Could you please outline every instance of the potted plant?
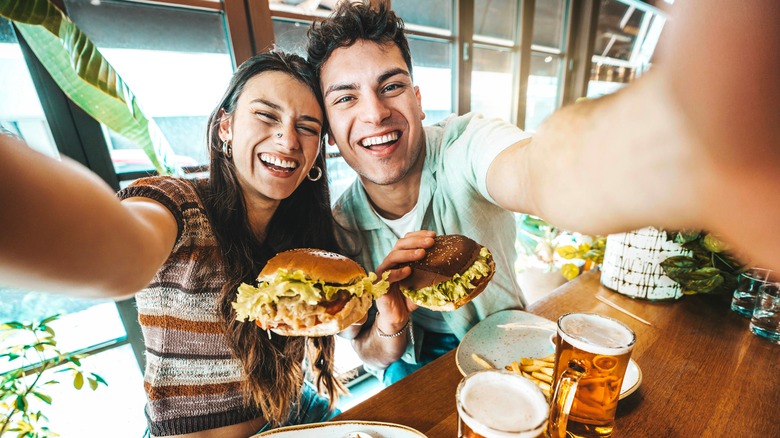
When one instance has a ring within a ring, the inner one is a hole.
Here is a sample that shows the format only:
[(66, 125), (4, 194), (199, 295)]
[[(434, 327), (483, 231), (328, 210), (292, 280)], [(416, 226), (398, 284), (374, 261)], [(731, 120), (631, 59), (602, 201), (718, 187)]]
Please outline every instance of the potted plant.
[(3, 374), (0, 389), (0, 437), (7, 432), (13, 432), (17, 438), (42, 438), (59, 436), (48, 428), (46, 415), (39, 409), (33, 408), (33, 399), (51, 406), (52, 398), (45, 391), (46, 386), (60, 384), (46, 372), (56, 367), (63, 367), (55, 373), (64, 373), (70, 376), (74, 389), (79, 390), (88, 387), (94, 391), (101, 385), (108, 385), (101, 376), (83, 369), (80, 361), (81, 357), (76, 354), (64, 354), (58, 349), (54, 330), (50, 324), (59, 318), (58, 314), (37, 322), (27, 323), (12, 321), (0, 325), (0, 340), (3, 346), (0, 350), (0, 361), (5, 361), (5, 367), (12, 370)]
[(597, 267), (603, 259), (605, 241), (604, 237), (594, 237), (566, 231), (553, 226), (540, 218), (525, 214), (518, 214), (517, 219), (518, 232), (516, 241), (519, 255), (516, 268), (518, 281), (527, 298), (533, 300), (537, 295), (541, 296), (579, 275), (583, 271)]
[(684, 231), (667, 232), (668, 239), (679, 244), (685, 249), (689, 251), (689, 255), (679, 255), (670, 257), (661, 262), (661, 266), (665, 274), (681, 286), (684, 294), (731, 294), (737, 286), (737, 275), (746, 270), (747, 266), (730, 254), (728, 246), (714, 235), (704, 231)]
[[(561, 272), (563, 276), (569, 280), (576, 278), (582, 272), (597, 268), (601, 265), (604, 259), (604, 254), (606, 246), (606, 238), (602, 236), (589, 237), (589, 241), (585, 241), (576, 245), (567, 245), (561, 246), (556, 249), (556, 253), (566, 260), (570, 260), (573, 262), (565, 263), (561, 268)], [(584, 263), (572, 263), (578, 260)]]

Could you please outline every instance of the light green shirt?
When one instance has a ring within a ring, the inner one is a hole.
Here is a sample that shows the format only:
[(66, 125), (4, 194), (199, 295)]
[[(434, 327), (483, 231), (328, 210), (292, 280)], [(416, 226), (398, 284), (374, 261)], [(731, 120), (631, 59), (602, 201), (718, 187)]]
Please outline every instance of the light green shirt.
[[(426, 149), (414, 229), (432, 230), (440, 234), (463, 234), (487, 247), (493, 255), (497, 270), (486, 290), (469, 303), (454, 311), (441, 313), (452, 333), (460, 338), (478, 322), (491, 314), (504, 309), (523, 309), (526, 303), (517, 282), (514, 269), (516, 229), (514, 214), (497, 205), (488, 192), (486, 179), (489, 166), (499, 153), (513, 144), (531, 136), (512, 125), (497, 119), (485, 119), (481, 115), (472, 113), (461, 116), (452, 116), (436, 125), (425, 127)], [(334, 216), (342, 229), (336, 228), (345, 251), (370, 271), (374, 271), (392, 249), (397, 238), (387, 225), (377, 215), (370, 206), (364, 189), (358, 178), (341, 196), (334, 207)], [(415, 363), (418, 349), (410, 346), (403, 358), (406, 362)], [(415, 329), (414, 340), (419, 343), (423, 336)]]

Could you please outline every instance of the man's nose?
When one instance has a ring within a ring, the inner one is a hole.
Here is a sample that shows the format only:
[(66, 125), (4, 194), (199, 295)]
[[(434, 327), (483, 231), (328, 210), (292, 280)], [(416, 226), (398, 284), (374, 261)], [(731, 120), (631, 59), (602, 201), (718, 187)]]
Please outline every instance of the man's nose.
[(382, 123), (386, 119), (390, 117), (391, 111), (384, 100), (380, 97), (372, 93), (364, 96), (361, 102), (362, 104), (360, 108), (360, 116), (362, 121), (378, 125)]

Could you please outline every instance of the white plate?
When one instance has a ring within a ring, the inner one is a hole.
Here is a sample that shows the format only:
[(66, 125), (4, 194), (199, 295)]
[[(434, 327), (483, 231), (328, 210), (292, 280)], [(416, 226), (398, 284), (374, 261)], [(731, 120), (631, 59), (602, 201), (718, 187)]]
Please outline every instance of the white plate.
[(318, 423), (290, 426), (275, 429), (255, 435), (255, 437), (292, 438), (418, 438), (427, 436), (412, 428), (398, 424), (367, 421), (336, 421), (330, 422)]
[[(516, 310), (506, 310), (492, 314), (476, 325), (465, 335), (458, 347), (456, 354), (456, 363), (461, 373), (465, 375), (485, 368), (472, 358), (472, 354), (476, 354), (497, 369), (501, 369), (522, 357), (534, 358), (547, 356), (555, 351), (552, 337), (556, 332), (556, 323), (547, 319), (527, 312)], [(631, 358), (621, 389), (620, 400), (632, 393), (638, 388), (642, 378), (641, 371), (635, 361)], [(497, 326), (511, 323), (517, 328), (505, 329)]]

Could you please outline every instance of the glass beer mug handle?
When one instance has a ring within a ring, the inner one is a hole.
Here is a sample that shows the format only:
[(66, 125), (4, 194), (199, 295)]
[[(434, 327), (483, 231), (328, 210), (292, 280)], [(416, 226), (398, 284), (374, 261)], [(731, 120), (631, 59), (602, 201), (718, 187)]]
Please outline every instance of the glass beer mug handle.
[(581, 377), (585, 375), (585, 368), (576, 361), (572, 360), (568, 364), (567, 368), (558, 380), (550, 405), (550, 409), (547, 432), (547, 436), (551, 438), (566, 438), (566, 429), (569, 415), (574, 399), (578, 383)]

